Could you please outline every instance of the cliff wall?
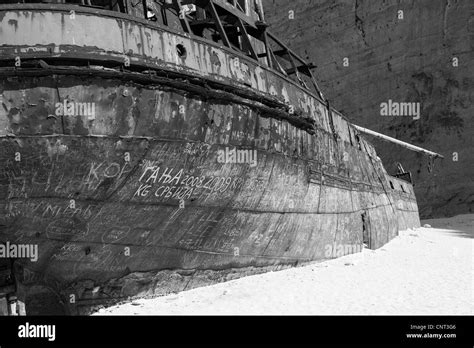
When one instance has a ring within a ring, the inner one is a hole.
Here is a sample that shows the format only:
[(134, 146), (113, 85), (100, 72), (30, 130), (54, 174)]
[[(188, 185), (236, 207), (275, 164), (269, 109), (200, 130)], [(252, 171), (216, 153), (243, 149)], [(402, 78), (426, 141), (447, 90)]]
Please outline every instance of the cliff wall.
[[(395, 145), (373, 139), (378, 153), (388, 171), (392, 173), (396, 171), (396, 162), (401, 162), (405, 169), (412, 172), (421, 216), (426, 217), (448, 216), (474, 211), (474, 143), (472, 139), (474, 132), (473, 104), (474, 100), (474, 2), (468, 0), (372, 1), (347, 0), (343, 1), (307, 0), (286, 1), (264, 0), (267, 21), (271, 26), (270, 30), (304, 58), (316, 64), (315, 74), (325, 95), (335, 107), (355, 123), (399, 139), (444, 154), (445, 160), (436, 161), (431, 172), (428, 158)], [(420, 103), (420, 118), (396, 116), (381, 116), (381, 104), (390, 101)]]

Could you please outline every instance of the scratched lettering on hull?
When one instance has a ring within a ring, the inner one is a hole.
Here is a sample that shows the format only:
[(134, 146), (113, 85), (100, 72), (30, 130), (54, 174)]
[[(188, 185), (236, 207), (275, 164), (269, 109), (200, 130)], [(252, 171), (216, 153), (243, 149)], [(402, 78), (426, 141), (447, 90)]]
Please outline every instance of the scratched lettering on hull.
[(87, 235), (89, 231), (89, 227), (88, 223), (77, 218), (60, 218), (51, 222), (46, 228), (46, 233), (49, 238), (60, 238), (67, 239), (71, 237), (83, 238)]

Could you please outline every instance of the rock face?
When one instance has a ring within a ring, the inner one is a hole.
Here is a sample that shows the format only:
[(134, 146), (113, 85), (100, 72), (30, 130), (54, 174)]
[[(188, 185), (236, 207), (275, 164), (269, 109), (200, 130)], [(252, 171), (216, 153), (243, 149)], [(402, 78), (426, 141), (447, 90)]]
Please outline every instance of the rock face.
[[(373, 1), (348, 0), (344, 1), (304, 0), (287, 1), (264, 0), (263, 3), (270, 29), (301, 56), (317, 65), (314, 72), (326, 98), (354, 123), (445, 155), (445, 160), (436, 160), (433, 167), (427, 157), (392, 144), (372, 139), (387, 170), (394, 173), (399, 161), (407, 171), (412, 171), (421, 217), (437, 217), (472, 212), (474, 205), (474, 2), (469, 0)], [(420, 103), (420, 118), (405, 116), (381, 116), (381, 104), (390, 101)]]

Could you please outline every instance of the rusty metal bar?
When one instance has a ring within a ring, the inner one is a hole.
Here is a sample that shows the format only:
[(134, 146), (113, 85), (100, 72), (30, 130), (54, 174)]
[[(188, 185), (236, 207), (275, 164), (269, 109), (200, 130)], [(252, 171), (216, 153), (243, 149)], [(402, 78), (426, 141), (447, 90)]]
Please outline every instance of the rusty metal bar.
[(257, 60), (258, 60), (258, 57), (255, 51), (249, 38), (243, 22), (239, 17), (237, 20), (237, 23), (242, 33), (241, 38), (242, 36), (242, 46), (244, 46), (244, 42), (246, 48), (249, 52), (251, 57)]
[(286, 76), (289, 76), (286, 71), (281, 65), (276, 58), (272, 50), (270, 50), (270, 54), (274, 62), (278, 68), (279, 71)]
[(162, 23), (166, 26), (168, 26), (168, 22), (166, 10), (167, 12), (167, 10), (165, 6), (161, 6), (160, 10), (162, 18)]
[(232, 47), (226, 33), (218, 14), (213, 1), (209, 1), (208, 4), (211, 13), (216, 23), (216, 24), (221, 36), (221, 38), (225, 46), (232, 48)]
[(147, 5), (146, 0), (142, 0), (142, 4), (144, 16), (145, 21), (146, 20), (148, 20), (148, 12), (147, 8), (148, 9)]
[(193, 33), (190, 26), (187, 16), (184, 10), (183, 9), (183, 5), (181, 1), (182, 0), (177, 0), (178, 10), (178, 16), (180, 20), (184, 30), (188, 33), (192, 34)]
[(309, 74), (314, 87), (320, 98), (323, 100), (325, 99), (313, 74), (310, 68), (308, 68), (308, 74)]
[(326, 100), (326, 105), (328, 112), (328, 118), (332, 134), (335, 141), (337, 142), (338, 139), (338, 135), (336, 131), (334, 126), (334, 122), (331, 108), (329, 100)]
[(271, 53), (271, 49), (269, 46), (268, 39), (266, 31), (264, 31), (262, 35), (262, 37), (264, 44), (266, 53), (267, 63), (270, 68), (273, 68), (273, 63)]
[(292, 67), (292, 69), (286, 70), (287, 74), (290, 75), (294, 73), (296, 76), (297, 81), (304, 87), (308, 88), (307, 87), (302, 80), (299, 74), (298, 68), (290, 53), (287, 51), (286, 55), (287, 54)]
[(435, 158), (445, 158), (441, 154), (410, 144), (399, 140), (380, 133), (373, 131), (369, 129), (358, 126), (354, 124), (353, 125), (354, 127), (361, 132), (366, 134), (371, 135), (380, 139), (391, 142), (398, 145), (402, 146), (410, 150), (423, 153)]

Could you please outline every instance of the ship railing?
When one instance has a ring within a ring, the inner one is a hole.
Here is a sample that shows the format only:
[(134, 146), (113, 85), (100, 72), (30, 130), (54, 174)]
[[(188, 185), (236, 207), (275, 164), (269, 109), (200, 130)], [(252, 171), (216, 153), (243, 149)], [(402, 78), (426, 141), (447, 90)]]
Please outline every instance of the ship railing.
[[(264, 64), (296, 82), (303, 87), (309, 90), (313, 90), (323, 101), (324, 98), (312, 71), (316, 66), (307, 62), (283, 43), (274, 35), (267, 30), (268, 26), (265, 22), (263, 12), (259, 1), (255, 1), (256, 7), (251, 9), (246, 7), (246, 2), (239, 0), (163, 0), (160, 21), (167, 26), (169, 21), (167, 17), (171, 10), (174, 15), (179, 17), (183, 31), (189, 34), (204, 37), (204, 30), (212, 31), (212, 39), (226, 47), (244, 54), (260, 63)], [(149, 4), (146, 0), (142, 0), (145, 14), (149, 9)], [(150, 19), (146, 15), (144, 19)], [(253, 15), (249, 14), (253, 11)]]
[[(203, 25), (207, 28), (213, 28), (219, 36), (222, 44), (227, 47), (244, 53), (255, 60), (261, 62), (285, 75), (307, 89), (313, 89), (323, 101), (324, 98), (312, 72), (316, 66), (305, 61), (275, 36), (267, 30), (268, 25), (264, 22), (263, 11), (257, 8), (255, 10), (257, 20), (247, 14), (246, 9), (241, 8), (237, 1), (212, 0), (192, 1), (177, 1), (179, 6), (192, 3), (204, 10), (201, 14), (205, 14), (203, 18), (183, 16), (183, 29), (189, 33), (200, 35)], [(234, 31), (236, 26), (239, 31)]]
[[(296, 81), (305, 88), (309, 89), (308, 82), (311, 84), (314, 90), (322, 100), (325, 100), (313, 74), (311, 70), (317, 67), (314, 64), (308, 63), (277, 38), (276, 36), (267, 31), (267, 35), (277, 47), (277, 49), (268, 49), (267, 55), (268, 53), (270, 56), (270, 66), (279, 70), (287, 76), (294, 76)], [(285, 63), (290, 66), (284, 67)]]

